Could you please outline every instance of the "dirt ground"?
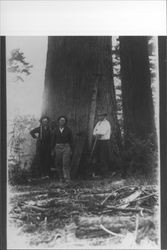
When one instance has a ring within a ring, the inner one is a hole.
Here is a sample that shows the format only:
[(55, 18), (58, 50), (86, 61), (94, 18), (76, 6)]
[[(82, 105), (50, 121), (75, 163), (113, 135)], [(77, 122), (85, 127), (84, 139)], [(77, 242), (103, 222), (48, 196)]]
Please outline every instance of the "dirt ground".
[(84, 180), (73, 181), (71, 184), (59, 184), (55, 179), (41, 180), (33, 180), (25, 185), (9, 187), (8, 196), (8, 248), (13, 249), (58, 249), (62, 248), (67, 249), (84, 249), (88, 248), (97, 249), (157, 249), (159, 245), (158, 200), (158, 189), (156, 185), (143, 177), (122, 179), (118, 176), (113, 177), (109, 177), (104, 179)]

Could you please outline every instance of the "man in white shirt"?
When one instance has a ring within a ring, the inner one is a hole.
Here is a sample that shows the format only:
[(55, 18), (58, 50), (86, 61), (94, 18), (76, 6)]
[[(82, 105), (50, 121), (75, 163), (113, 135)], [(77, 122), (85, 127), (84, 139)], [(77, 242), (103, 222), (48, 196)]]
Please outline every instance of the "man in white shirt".
[(93, 131), (93, 135), (95, 136), (97, 141), (96, 144), (94, 153), (96, 161), (96, 167), (94, 171), (98, 176), (99, 174), (103, 176), (104, 177), (109, 169), (109, 151), (110, 145), (111, 127), (110, 122), (106, 119), (107, 115), (106, 113), (102, 113), (98, 115), (99, 119), (99, 121), (96, 125)]

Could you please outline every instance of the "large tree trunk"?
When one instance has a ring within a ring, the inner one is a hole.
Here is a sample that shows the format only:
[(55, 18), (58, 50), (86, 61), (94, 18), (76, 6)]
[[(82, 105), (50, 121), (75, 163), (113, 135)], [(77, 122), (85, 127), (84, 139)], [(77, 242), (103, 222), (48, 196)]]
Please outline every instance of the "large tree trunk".
[(149, 67), (148, 46), (148, 37), (134, 37), (120, 37), (120, 48), (121, 66), (122, 88), (123, 105), (124, 123), (125, 141), (129, 134), (134, 134), (138, 138), (142, 139), (146, 139), (150, 133), (156, 134), (155, 133), (154, 114), (152, 93), (151, 84), (151, 79)]
[[(93, 128), (97, 120), (97, 112), (105, 110), (108, 114), (108, 118), (111, 123), (113, 136), (115, 138), (120, 138), (120, 136), (116, 114), (115, 96), (114, 89), (112, 71), (111, 37), (49, 37), (45, 80), (45, 85), (43, 107), (43, 113), (48, 115), (51, 119), (55, 120), (61, 115), (66, 115), (68, 119), (68, 124), (72, 129), (74, 134), (79, 133), (85, 134), (87, 138), (87, 146), (91, 146)], [(115, 146), (117, 144), (117, 140), (115, 140)]]

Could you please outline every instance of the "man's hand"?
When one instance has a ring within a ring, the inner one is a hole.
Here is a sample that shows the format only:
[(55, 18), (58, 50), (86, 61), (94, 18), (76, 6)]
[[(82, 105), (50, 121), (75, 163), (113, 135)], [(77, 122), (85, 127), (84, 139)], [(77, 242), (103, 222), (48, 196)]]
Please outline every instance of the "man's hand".
[(96, 137), (98, 139), (102, 138), (101, 137), (101, 135), (97, 134)]
[(40, 139), (39, 133), (35, 133), (34, 136), (35, 139)]

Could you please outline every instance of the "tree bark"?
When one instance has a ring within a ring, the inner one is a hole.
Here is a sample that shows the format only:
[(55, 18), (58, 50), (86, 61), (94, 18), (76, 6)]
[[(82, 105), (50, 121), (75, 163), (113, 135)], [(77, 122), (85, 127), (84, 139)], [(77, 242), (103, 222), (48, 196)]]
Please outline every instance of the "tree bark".
[(112, 134), (115, 139), (113, 142), (115, 146), (120, 138), (120, 132), (116, 115), (116, 108), (115, 95), (113, 81), (112, 68), (111, 37), (48, 37), (48, 47), (45, 80), (45, 86), (43, 100), (43, 114), (48, 115), (51, 119), (55, 120), (61, 115), (65, 115), (68, 119), (68, 126), (72, 129), (74, 134), (78, 133), (85, 134), (87, 138), (87, 147), (91, 145), (93, 128), (97, 120), (97, 113), (105, 110), (108, 114), (108, 120), (110, 121), (112, 129)]
[(123, 107), (124, 121), (124, 125), (125, 141), (129, 134), (134, 134), (138, 138), (142, 139), (146, 139), (150, 133), (156, 134), (155, 133), (154, 113), (153, 102), (151, 84), (151, 79), (149, 66), (148, 47), (148, 37), (120, 37), (120, 47), (121, 69), (122, 87)]

